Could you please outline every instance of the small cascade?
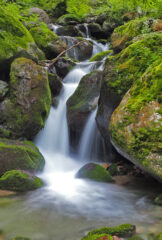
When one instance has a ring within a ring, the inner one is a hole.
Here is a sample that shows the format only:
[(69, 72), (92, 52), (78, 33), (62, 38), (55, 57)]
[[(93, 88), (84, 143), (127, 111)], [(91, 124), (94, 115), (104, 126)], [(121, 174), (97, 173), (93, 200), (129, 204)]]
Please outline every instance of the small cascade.
[(84, 130), (82, 136), (80, 143), (78, 155), (79, 155), (79, 159), (84, 162), (88, 161), (90, 159), (92, 151), (93, 151), (93, 142), (95, 135), (95, 131), (96, 125), (95, 118), (97, 110), (94, 110), (91, 114), (88, 120)]
[(60, 25), (52, 24), (50, 24), (51, 31), (52, 29), (54, 33), (57, 34), (57, 30), (61, 27)]
[[(65, 43), (66, 43), (68, 49), (69, 48), (75, 44), (77, 43), (77, 41), (75, 37), (65, 36), (60, 36), (61, 40)], [(77, 60), (78, 60), (78, 52), (76, 47), (73, 47), (72, 49), (67, 52), (67, 54), (68, 56)]]
[(88, 27), (88, 24), (84, 24), (84, 26), (86, 30), (86, 38), (89, 39), (90, 39), (90, 35)]

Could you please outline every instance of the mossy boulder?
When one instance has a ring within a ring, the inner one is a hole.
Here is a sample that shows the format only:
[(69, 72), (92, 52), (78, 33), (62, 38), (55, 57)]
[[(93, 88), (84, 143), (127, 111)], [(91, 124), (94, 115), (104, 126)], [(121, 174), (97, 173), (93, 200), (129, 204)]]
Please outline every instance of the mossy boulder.
[(154, 199), (154, 203), (157, 205), (162, 206), (162, 194), (160, 194)]
[(61, 57), (56, 61), (55, 66), (56, 72), (58, 75), (59, 76), (62, 78), (64, 78), (76, 64), (73, 60), (67, 57)]
[(107, 56), (111, 55), (113, 52), (112, 50), (106, 50), (108, 51), (104, 51), (97, 54), (91, 57), (90, 61), (89, 59), (90, 62), (97, 61), (101, 61), (102, 60)]
[(98, 103), (98, 101), (100, 89), (102, 78), (102, 72), (96, 70), (84, 76), (81, 80), (78, 87), (77, 88), (72, 96), (68, 99), (67, 104), (67, 116), (68, 124), (70, 131), (70, 136), (71, 140), (77, 142), (85, 125), (90, 114), (96, 107)]
[(161, 59), (161, 48), (162, 34), (152, 33), (147, 35), (140, 40), (135, 42), (118, 54), (114, 56), (110, 56), (106, 61), (104, 70), (103, 75), (103, 80), (101, 88), (101, 92), (99, 102), (99, 106), (97, 116), (97, 123), (102, 135), (108, 143), (110, 141), (110, 137), (108, 129), (110, 118), (114, 110), (116, 109), (123, 97), (126, 93), (136, 81), (138, 81), (150, 65), (154, 63), (156, 60)]
[(8, 86), (9, 85), (5, 82), (0, 80), (0, 102), (3, 100), (6, 95), (9, 89)]
[(65, 14), (63, 15), (59, 18), (57, 19), (56, 23), (60, 25), (74, 25), (80, 22), (78, 19), (78, 18), (75, 17), (75, 15), (69, 14)]
[(109, 129), (111, 134), (112, 141), (115, 147), (122, 155), (161, 182), (162, 182), (162, 165), (161, 144), (162, 128), (161, 123), (162, 119), (161, 112), (162, 107), (161, 94), (162, 88), (161, 84), (162, 74), (162, 66), (160, 58), (159, 60), (155, 61), (138, 80), (136, 80), (131, 88), (126, 94), (118, 107), (111, 116), (111, 120)]
[(43, 157), (36, 146), (31, 142), (27, 141), (12, 140), (4, 139), (0, 138), (0, 176), (9, 170), (13, 170), (17, 169), (26, 170), (31, 172), (35, 172), (40, 171), (44, 168), (45, 161)]
[(41, 179), (25, 171), (17, 170), (12, 170), (4, 173), (0, 178), (0, 189), (11, 190), (11, 191), (22, 192), (34, 190), (43, 186)]
[(11, 131), (13, 137), (26, 137), (27, 139), (31, 139), (38, 133), (41, 128), (43, 128), (50, 109), (51, 101), (51, 94), (49, 86), (48, 77), (47, 71), (43, 67), (39, 66), (31, 60), (23, 58), (18, 58), (11, 64), (10, 81), (10, 94), (8, 98), (3, 101), (0, 105), (1, 117), (0, 122), (4, 127), (6, 129)]
[(34, 27), (30, 29), (30, 32), (37, 45), (45, 54), (48, 59), (52, 59), (56, 57), (63, 51), (66, 49), (66, 45), (61, 40), (54, 32), (50, 30), (46, 24), (42, 24), (38, 27)]
[(93, 230), (88, 233), (86, 237), (82, 238), (82, 240), (93, 240), (93, 236), (102, 234), (103, 235), (108, 235), (108, 234), (112, 236), (116, 236), (115, 235), (119, 237), (127, 237), (131, 236), (135, 233), (136, 227), (133, 225), (129, 224), (125, 223), (127, 224), (123, 224), (115, 227), (101, 227), (103, 228)]
[(137, 19), (129, 21), (129, 22), (123, 25), (116, 28), (115, 29), (111, 37), (111, 41), (112, 47), (115, 52), (118, 52), (122, 50), (130, 43), (127, 43), (133, 39), (133, 38), (138, 36), (139, 35), (149, 33), (155, 30), (156, 32), (156, 27), (152, 27), (155, 26), (156, 26), (156, 24), (157, 20), (153, 19), (141, 18), (143, 19), (138, 18)]
[(49, 73), (48, 75), (49, 83), (52, 95), (53, 96), (55, 96), (59, 94), (62, 88), (63, 84), (60, 78), (61, 77), (56, 76), (58, 75), (54, 73)]
[(107, 170), (101, 166), (97, 164), (93, 163), (89, 163), (85, 165), (77, 172), (76, 177), (79, 178), (88, 179), (101, 182), (112, 182), (113, 180), (111, 176)]
[(60, 36), (73, 36), (71, 37), (81, 36), (81, 37), (85, 35), (76, 27), (78, 26), (68, 25), (67, 26), (63, 26), (58, 28), (57, 30), (57, 34)]
[(45, 22), (43, 23), (49, 24), (50, 23), (50, 19), (47, 13), (42, 9), (35, 7), (34, 8), (30, 8), (28, 11), (28, 16), (35, 15), (37, 16), (37, 20), (40, 22)]
[(29, 32), (21, 22), (10, 13), (2, 8), (1, 6), (0, 9), (0, 72), (9, 72), (9, 69), (10, 65), (14, 58), (19, 57), (24, 57), (29, 58), (35, 61), (39, 59), (44, 59), (44, 55), (41, 50), (37, 47), (30, 33)]

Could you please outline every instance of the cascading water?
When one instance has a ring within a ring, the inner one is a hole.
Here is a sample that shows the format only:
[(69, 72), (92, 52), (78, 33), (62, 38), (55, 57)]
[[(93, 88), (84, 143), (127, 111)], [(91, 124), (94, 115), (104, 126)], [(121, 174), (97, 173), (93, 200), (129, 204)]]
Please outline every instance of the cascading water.
[[(13, 198), (12, 204), (6, 208), (0, 206), (0, 227), (8, 232), (11, 236), (20, 235), (29, 237), (34, 240), (49, 240), (53, 239), (62, 240), (79, 240), (83, 237), (84, 233), (91, 229), (108, 225), (117, 225), (126, 221), (135, 224), (140, 228), (139, 232), (147, 233), (148, 229), (153, 232), (160, 228), (159, 213), (161, 211), (160, 207), (154, 206), (150, 204), (146, 196), (152, 192), (144, 187), (141, 191), (139, 188), (127, 188), (116, 184), (100, 183), (78, 179), (75, 178), (75, 174), (85, 162), (80, 159), (90, 161), (92, 157), (91, 151), (97, 156), (93, 149), (97, 149), (96, 145), (99, 145), (101, 140), (98, 135), (95, 123), (95, 119), (96, 109), (90, 116), (81, 139), (81, 143), (78, 155), (72, 156), (70, 153), (66, 115), (66, 101), (76, 89), (81, 78), (94, 69), (98, 69), (103, 67), (103, 62), (94, 62), (90, 63), (86, 61), (77, 64), (75, 68), (64, 78), (64, 82), (63, 89), (59, 97), (59, 104), (57, 108), (52, 107), (44, 129), (36, 137), (35, 142), (44, 156), (46, 163), (44, 172), (40, 175), (46, 184), (45, 187), (31, 193)], [(94, 43), (99, 46), (95, 51), (104, 50), (106, 46)]]

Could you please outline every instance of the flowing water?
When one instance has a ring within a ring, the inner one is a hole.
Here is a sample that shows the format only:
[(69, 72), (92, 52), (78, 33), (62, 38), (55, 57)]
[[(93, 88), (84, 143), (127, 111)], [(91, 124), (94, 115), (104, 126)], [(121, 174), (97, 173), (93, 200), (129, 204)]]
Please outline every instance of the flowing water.
[[(66, 114), (66, 101), (73, 93), (77, 87), (80, 80), (84, 75), (95, 69), (103, 69), (103, 63), (90, 63), (86, 61), (77, 64), (74, 68), (64, 79), (63, 89), (59, 97), (59, 104), (57, 108), (52, 107), (44, 129), (36, 137), (35, 142), (38, 147), (44, 156), (46, 161), (44, 172), (39, 176), (45, 181), (45, 186), (39, 190), (22, 195), (18, 195), (8, 198), (0, 198), (0, 228), (4, 229), (10, 236), (20, 235), (30, 237), (34, 240), (79, 240), (87, 231), (97, 227), (108, 225), (117, 225), (121, 223), (128, 222), (137, 225), (137, 231), (142, 234), (149, 232), (159, 232), (162, 221), (160, 218), (160, 208), (151, 204), (150, 197), (155, 190), (150, 186), (144, 185), (130, 187), (126, 187), (110, 183), (100, 183), (86, 180), (76, 179), (75, 174), (86, 162), (99, 160), (100, 152), (104, 152), (104, 148), (100, 148), (102, 145), (102, 140), (97, 129), (95, 121), (96, 110), (90, 115), (82, 135), (78, 152), (75, 156), (71, 154), (70, 150)], [(94, 41), (94, 53), (101, 51), (108, 47)]]

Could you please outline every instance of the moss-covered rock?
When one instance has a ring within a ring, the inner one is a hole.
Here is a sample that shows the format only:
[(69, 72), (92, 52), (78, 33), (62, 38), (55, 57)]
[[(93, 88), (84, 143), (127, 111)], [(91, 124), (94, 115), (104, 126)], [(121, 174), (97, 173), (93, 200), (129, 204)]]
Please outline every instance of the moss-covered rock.
[(83, 240), (91, 240), (91, 239), (93, 240), (93, 236), (103, 234), (108, 235), (108, 234), (113, 236), (115, 235), (119, 237), (127, 237), (131, 236), (135, 233), (136, 227), (133, 225), (129, 224), (125, 223), (127, 224), (123, 224), (115, 227), (105, 227), (98, 229), (93, 230), (88, 233), (87, 236), (82, 239)]
[(126, 47), (129, 41), (130, 41), (135, 37), (141, 34), (149, 33), (152, 31), (156, 31), (156, 27), (152, 27), (157, 25), (156, 24), (156, 23), (158, 20), (143, 18), (142, 19), (138, 18), (137, 19), (130, 21), (127, 23), (115, 29), (111, 37), (111, 39), (112, 47), (115, 52), (119, 52), (120, 51)]
[(0, 102), (3, 100), (9, 89), (8, 88), (8, 84), (5, 82), (0, 80)]
[(143, 238), (137, 235), (134, 236), (129, 239), (130, 240), (143, 240)]
[(154, 199), (154, 203), (157, 205), (162, 206), (162, 194), (160, 194)]
[(111, 50), (106, 50), (108, 51), (104, 51), (97, 54), (91, 57), (92, 58), (88, 61), (92, 62), (95, 61), (100, 61), (104, 59), (104, 57), (111, 55), (113, 51)]
[(104, 138), (108, 143), (110, 138), (108, 128), (111, 116), (113, 112), (119, 104), (122, 98), (125, 94), (136, 81), (140, 78), (150, 65), (154, 63), (156, 60), (161, 59), (161, 48), (162, 34), (152, 33), (147, 35), (140, 40), (136, 41), (125, 49), (120, 53), (114, 56), (110, 56), (106, 61), (105, 68), (103, 74), (103, 80), (102, 84), (97, 117), (97, 122), (100, 130)]
[(1, 7), (0, 8), (0, 72), (3, 71), (3, 72), (7, 71), (8, 73), (10, 65), (10, 64), (13, 59), (17, 57), (24, 57), (29, 58), (35, 61), (39, 59), (43, 59), (44, 58), (44, 54), (39, 50), (34, 41), (31, 35), (22, 23), (10, 13), (5, 10)]
[(53, 73), (49, 73), (48, 75), (49, 83), (52, 95), (55, 96), (59, 94), (61, 90), (63, 85), (61, 80), (57, 75)]
[(142, 76), (141, 78), (135, 81), (132, 87), (126, 94), (118, 107), (112, 115), (109, 129), (111, 133), (112, 141), (114, 145), (121, 154), (128, 159), (150, 174), (158, 180), (162, 182), (162, 167), (161, 142), (162, 130), (161, 123), (162, 119), (161, 112), (162, 107), (161, 102), (161, 94), (162, 88), (161, 84), (162, 74), (162, 67), (161, 60), (157, 60), (156, 62), (152, 64)]
[(25, 171), (17, 170), (12, 170), (4, 173), (0, 178), (0, 189), (11, 190), (11, 191), (22, 192), (33, 190), (34, 190), (43, 186), (43, 184), (40, 178), (36, 177), (33, 175)]
[(45, 162), (44, 158), (43, 157), (36, 146), (31, 142), (27, 141), (10, 140), (6, 139), (0, 139), (0, 176), (6, 172), (6, 171), (11, 170), (17, 169), (26, 170), (32, 172), (39, 171), (43, 169)]
[(48, 26), (46, 24), (42, 24), (38, 27), (34, 27), (30, 29), (30, 32), (35, 41), (37, 45), (45, 54), (48, 59), (51, 59), (57, 57), (60, 53), (66, 49), (66, 45), (60, 39), (53, 31), (49, 30)]
[[(94, 163), (88, 163), (79, 170), (76, 175), (77, 178), (81, 178), (88, 179), (101, 182), (111, 182), (113, 181), (112, 178), (106, 169), (99, 165)], [(108, 232), (107, 234), (109, 234)]]
[(79, 84), (79, 85), (72, 96), (68, 99), (67, 104), (67, 114), (68, 124), (70, 131), (70, 137), (77, 142), (82, 131), (88, 118), (90, 113), (96, 108), (98, 101), (102, 77), (102, 72), (100, 71), (93, 71), (82, 78)]
[(6, 129), (11, 131), (13, 137), (26, 137), (27, 139), (31, 139), (38, 133), (40, 129), (44, 127), (45, 121), (48, 115), (51, 103), (51, 96), (48, 79), (47, 71), (43, 67), (39, 66), (31, 60), (23, 58), (18, 58), (13, 62), (11, 66), (10, 81), (10, 93), (9, 98), (4, 100), (0, 105), (1, 117), (0, 121)]

